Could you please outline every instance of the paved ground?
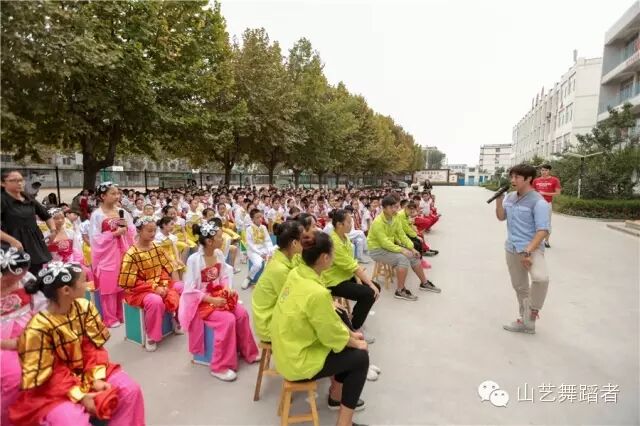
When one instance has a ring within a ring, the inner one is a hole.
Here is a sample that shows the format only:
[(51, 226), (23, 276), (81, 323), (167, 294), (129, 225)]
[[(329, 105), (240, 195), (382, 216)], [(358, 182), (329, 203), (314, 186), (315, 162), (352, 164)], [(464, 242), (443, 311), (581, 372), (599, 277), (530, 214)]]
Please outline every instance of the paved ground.
[[(457, 424), (640, 424), (639, 403), (639, 325), (640, 239), (608, 229), (603, 222), (554, 215), (553, 246), (546, 255), (552, 282), (536, 335), (514, 335), (502, 330), (502, 324), (513, 319), (517, 312), (516, 300), (507, 275), (502, 246), (506, 226), (494, 219), (494, 207), (484, 204), (490, 193), (483, 189), (471, 187), (436, 187), (442, 219), (429, 236), (429, 242), (442, 253), (434, 259), (430, 278), (444, 289), (441, 295), (420, 293), (418, 302), (397, 301), (387, 290), (368, 321), (368, 331), (378, 339), (370, 348), (371, 360), (384, 371), (377, 382), (367, 382), (363, 395), (368, 408), (356, 417), (357, 422), (380, 425)], [(108, 345), (113, 360), (120, 363), (143, 387), (149, 425), (277, 425), (276, 411), (280, 380), (267, 377), (263, 387), (262, 401), (252, 402), (257, 366), (242, 364), (237, 382), (225, 384), (209, 376), (207, 367), (191, 365), (184, 335), (166, 339), (152, 355), (123, 340), (123, 329), (116, 329)], [(496, 382), (511, 396), (507, 408), (494, 407), (489, 401), (481, 402), (477, 392), (478, 385), (488, 379)], [(575, 385), (578, 399), (580, 385), (598, 385), (598, 402), (558, 401), (560, 385)], [(321, 424), (335, 424), (335, 413), (328, 411), (325, 404), (327, 383), (322, 383), (319, 399)], [(556, 402), (541, 402), (538, 385), (553, 385)], [(602, 390), (609, 384), (618, 385), (617, 402), (604, 402)], [(534, 402), (518, 402), (518, 386), (524, 395), (525, 384), (535, 387)], [(247, 290), (240, 297), (249, 304), (251, 295)], [(294, 407), (303, 408), (304, 399), (299, 397)], [(236, 287), (245, 275), (236, 275)], [(413, 276), (410, 284), (414, 289), (417, 281)]]

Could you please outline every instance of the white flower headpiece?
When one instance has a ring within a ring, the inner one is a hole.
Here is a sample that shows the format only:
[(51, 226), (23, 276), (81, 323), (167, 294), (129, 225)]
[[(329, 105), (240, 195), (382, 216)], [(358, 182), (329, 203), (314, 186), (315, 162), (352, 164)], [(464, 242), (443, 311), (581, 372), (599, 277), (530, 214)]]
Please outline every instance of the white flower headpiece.
[(210, 222), (206, 222), (201, 225), (200, 230), (200, 234), (204, 237), (212, 237), (218, 232), (219, 228), (219, 227), (214, 224), (216, 223)]
[(62, 282), (67, 284), (73, 279), (72, 272), (80, 273), (82, 270), (79, 264), (75, 263), (65, 263), (58, 261), (48, 263), (43, 269), (38, 272), (38, 277), (41, 278), (44, 284), (48, 285), (54, 282), (59, 275)]
[(149, 223), (155, 223), (156, 221), (154, 217), (150, 216), (142, 216), (135, 219), (134, 226), (138, 229), (142, 228), (145, 225)]
[(63, 213), (63, 209), (61, 208), (56, 207), (48, 209), (48, 214), (52, 217), (59, 213)]
[(24, 271), (24, 267), (28, 266), (30, 261), (30, 255), (23, 251), (19, 251), (14, 247), (10, 247), (6, 250), (0, 248), (0, 268), (3, 270), (8, 270), (11, 274), (16, 275), (21, 275)]
[(97, 195), (107, 192), (109, 188), (113, 187), (117, 187), (118, 185), (110, 181), (100, 183), (96, 188)]

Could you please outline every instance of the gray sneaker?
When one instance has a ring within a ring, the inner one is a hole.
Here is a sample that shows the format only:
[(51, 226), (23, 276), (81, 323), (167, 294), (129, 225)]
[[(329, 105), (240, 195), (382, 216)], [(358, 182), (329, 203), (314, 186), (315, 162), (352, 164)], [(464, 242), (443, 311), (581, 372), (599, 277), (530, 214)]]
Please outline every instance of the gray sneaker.
[(435, 286), (431, 281), (427, 280), (428, 281), (419, 285), (419, 289), (423, 291), (427, 291), (437, 293), (441, 293), (441, 289)]
[(410, 301), (415, 301), (419, 298), (418, 297), (413, 295), (408, 289), (404, 288), (403, 289), (397, 290), (395, 291), (394, 296), (395, 298)]
[(507, 325), (503, 325), (503, 328), (508, 331), (513, 332), (517, 332), (529, 334), (535, 334), (535, 326), (532, 328), (526, 326), (521, 319), (517, 319), (517, 320)]

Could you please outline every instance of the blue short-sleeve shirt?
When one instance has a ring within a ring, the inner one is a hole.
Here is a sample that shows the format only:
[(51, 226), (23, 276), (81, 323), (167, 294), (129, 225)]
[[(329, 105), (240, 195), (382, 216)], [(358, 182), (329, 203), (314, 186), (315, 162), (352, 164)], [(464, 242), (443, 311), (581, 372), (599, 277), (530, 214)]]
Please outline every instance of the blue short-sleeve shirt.
[[(551, 207), (537, 191), (533, 190), (518, 198), (517, 190), (507, 194), (503, 201), (503, 205), (506, 215), (508, 236), (505, 245), (505, 249), (510, 252), (515, 253), (523, 252), (533, 238), (537, 231), (545, 230), (549, 231), (549, 216)], [(544, 250), (542, 244), (539, 249)]]

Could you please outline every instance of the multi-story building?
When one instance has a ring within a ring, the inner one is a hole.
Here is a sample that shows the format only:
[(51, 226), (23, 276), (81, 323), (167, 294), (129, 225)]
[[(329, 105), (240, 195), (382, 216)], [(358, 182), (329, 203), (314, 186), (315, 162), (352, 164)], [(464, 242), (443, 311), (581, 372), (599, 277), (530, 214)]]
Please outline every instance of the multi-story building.
[(550, 158), (556, 153), (561, 153), (577, 143), (576, 135), (589, 133), (597, 122), (598, 100), (600, 88), (600, 78), (602, 67), (602, 58), (579, 58), (574, 50), (574, 64), (548, 92), (542, 91), (533, 99), (531, 108), (523, 118), (514, 126), (512, 134), (513, 150), (513, 163), (517, 164), (530, 159), (536, 155), (543, 158)]
[(627, 102), (633, 105), (632, 111), (636, 117), (636, 127), (640, 127), (640, 2), (636, 1), (613, 25), (605, 34), (599, 106), (598, 113), (598, 121), (606, 119), (609, 115), (609, 108), (618, 108)]
[(492, 175), (493, 175), (498, 168), (502, 168), (506, 170), (510, 167), (512, 154), (512, 144), (490, 144), (480, 146), (480, 153), (478, 167), (479, 171), (483, 171)]

